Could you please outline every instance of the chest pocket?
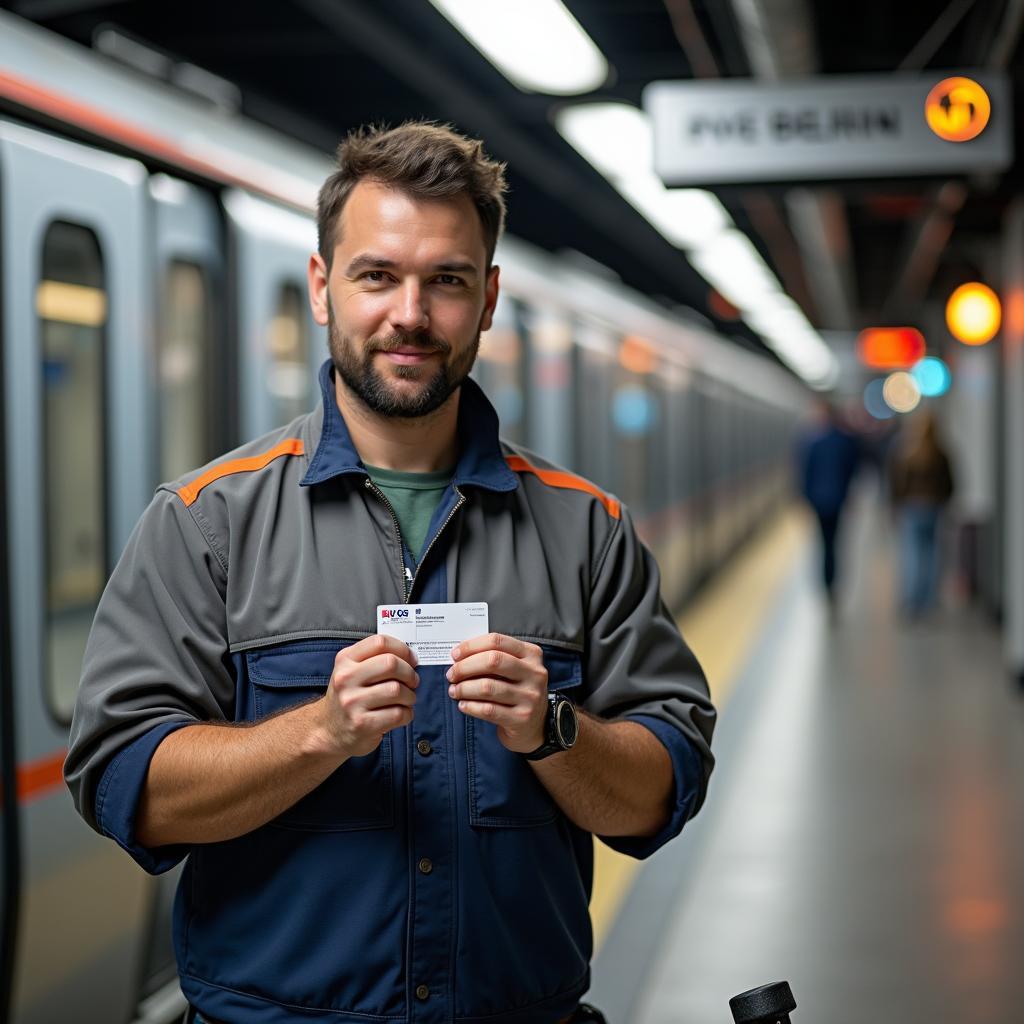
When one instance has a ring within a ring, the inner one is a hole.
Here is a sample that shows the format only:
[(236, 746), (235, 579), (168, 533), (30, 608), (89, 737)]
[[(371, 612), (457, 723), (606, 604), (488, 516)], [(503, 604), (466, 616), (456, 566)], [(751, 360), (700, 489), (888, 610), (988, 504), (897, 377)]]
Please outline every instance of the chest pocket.
[[(392, 757), (392, 733), (387, 733), (374, 753), (350, 758), (321, 784), (270, 823), (274, 826), (305, 831), (341, 831), (386, 828), (394, 824), (394, 795)], [(252, 720), (259, 720), (322, 696), (327, 688), (337, 652), (351, 643), (321, 640), (294, 643), (247, 652), (246, 658), (250, 689)]]
[[(541, 826), (553, 822), (559, 814), (558, 808), (525, 759), (502, 745), (492, 724), (465, 715), (470, 825), (485, 828), (525, 828)], [(543, 659), (548, 672), (548, 692), (560, 691), (575, 702), (579, 700), (582, 681), (581, 657), (578, 653), (544, 646)]]

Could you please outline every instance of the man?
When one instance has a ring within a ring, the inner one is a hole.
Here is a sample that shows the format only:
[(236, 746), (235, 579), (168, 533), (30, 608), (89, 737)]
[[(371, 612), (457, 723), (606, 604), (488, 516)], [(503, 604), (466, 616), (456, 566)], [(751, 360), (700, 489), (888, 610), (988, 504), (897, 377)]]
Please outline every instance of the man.
[(839, 525), (850, 486), (860, 462), (860, 445), (856, 438), (844, 429), (837, 409), (828, 402), (819, 402), (815, 410), (815, 419), (799, 440), (797, 454), (799, 485), (803, 496), (816, 516), (821, 536), (821, 577), (830, 613), (834, 617), (838, 608), (837, 585), (838, 572), (837, 557)]
[[(646, 856), (676, 834), (704, 798), (714, 715), (703, 676), (659, 600), (657, 571), (620, 504), (586, 482), (498, 441), (496, 415), (468, 374), (498, 298), (499, 270), (491, 262), (504, 217), (504, 171), (474, 142), (433, 124), (351, 134), (318, 198), (319, 251), (309, 262), (310, 299), (316, 320), (328, 327), (331, 358), (321, 370), (322, 408), (157, 492), (110, 580), (90, 637), (66, 773), (81, 814), (154, 873), (188, 858), (175, 907), (175, 942), (183, 991), (205, 1021), (561, 1021), (571, 1016), (589, 983), (592, 832), (634, 856)], [(375, 632), (377, 605), (487, 602), (490, 631), (456, 644), (450, 665), (419, 665), (407, 644)]]

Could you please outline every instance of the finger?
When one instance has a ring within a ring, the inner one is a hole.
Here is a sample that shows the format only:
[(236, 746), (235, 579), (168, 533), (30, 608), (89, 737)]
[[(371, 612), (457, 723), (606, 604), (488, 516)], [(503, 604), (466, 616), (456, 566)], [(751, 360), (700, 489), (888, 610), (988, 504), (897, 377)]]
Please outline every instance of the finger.
[(477, 718), (484, 722), (491, 722), (504, 728), (514, 730), (523, 728), (524, 719), (515, 709), (496, 703), (492, 700), (459, 700), (459, 711), (471, 718)]
[(409, 664), (394, 653), (378, 655), (356, 664), (348, 675), (349, 685), (366, 686), (389, 680), (395, 680), (412, 689), (419, 685), (419, 675)]
[(394, 654), (412, 666), (416, 666), (417, 658), (408, 645), (396, 638), (385, 634), (373, 634), (340, 651), (338, 656), (361, 662), (380, 655), (389, 654)]
[(504, 680), (489, 678), (479, 678), (450, 685), (447, 691), (450, 697), (460, 700), (472, 700), (488, 702), (509, 706), (523, 703), (522, 687)]
[(370, 709), (401, 705), (412, 707), (416, 702), (416, 695), (412, 689), (395, 680), (389, 680), (366, 687), (359, 695), (358, 701), (364, 708)]
[(536, 676), (539, 666), (509, 654), (494, 649), (465, 657), (452, 665), (446, 674), (449, 682), (459, 682), (463, 680), (478, 677), (503, 678), (509, 680), (523, 681)]
[(383, 734), (393, 729), (410, 724), (414, 718), (414, 712), (412, 708), (404, 706), (395, 705), (366, 711), (362, 722), (369, 731), (378, 731)]
[(536, 645), (527, 643), (503, 634), (492, 632), (460, 642), (452, 651), (453, 660), (458, 661), (468, 656), (490, 650), (502, 651), (515, 657), (524, 658), (530, 655), (540, 656), (542, 650)]

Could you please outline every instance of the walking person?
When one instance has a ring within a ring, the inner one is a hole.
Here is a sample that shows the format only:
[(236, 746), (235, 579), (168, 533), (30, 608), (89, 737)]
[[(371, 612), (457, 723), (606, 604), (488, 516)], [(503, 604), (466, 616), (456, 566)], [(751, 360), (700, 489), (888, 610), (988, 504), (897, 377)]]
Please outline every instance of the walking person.
[(819, 527), (821, 542), (821, 579), (831, 613), (836, 614), (838, 599), (838, 542), (841, 519), (851, 483), (862, 457), (859, 440), (844, 428), (837, 410), (833, 405), (823, 402), (817, 407), (814, 422), (801, 438), (798, 449), (798, 478), (802, 495), (814, 513)]
[[(435, 124), (352, 132), (318, 198), (318, 249), (307, 266), (311, 310), (327, 331), (329, 357), (320, 370), (321, 407), (158, 490), (107, 584), (89, 637), (65, 774), (81, 816), (153, 874), (185, 862), (175, 907), (174, 939), (182, 990), (205, 1024), (537, 1022), (593, 1019), (579, 1001), (590, 983), (593, 834), (619, 851), (645, 858), (676, 835), (702, 803), (713, 762), (710, 741), (715, 715), (702, 671), (660, 599), (658, 569), (621, 502), (584, 480), (499, 439), (497, 414), (469, 374), (499, 296), (499, 268), (492, 261), (505, 214), (503, 166), (487, 158), (480, 143)], [(416, 655), (420, 623), (433, 644)]]
[(891, 460), (889, 476), (891, 500), (896, 514), (900, 554), (900, 608), (909, 618), (918, 618), (937, 605), (941, 570), (940, 529), (943, 511), (955, 490), (950, 460), (940, 441), (937, 422), (932, 412), (925, 412), (908, 428), (906, 441), (897, 448)]

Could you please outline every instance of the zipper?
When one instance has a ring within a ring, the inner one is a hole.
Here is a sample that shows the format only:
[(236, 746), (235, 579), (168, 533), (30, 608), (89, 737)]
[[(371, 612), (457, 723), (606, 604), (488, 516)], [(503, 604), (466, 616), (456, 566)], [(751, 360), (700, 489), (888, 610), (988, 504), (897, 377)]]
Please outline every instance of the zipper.
[(372, 492), (383, 502), (391, 517), (398, 542), (400, 577), (402, 581), (404, 598), (402, 603), (409, 603), (411, 592), (411, 586), (409, 582), (409, 571), (404, 561), (404, 542), (402, 538), (398, 518), (388, 498), (373, 482), (368, 476), (365, 480), (365, 487)]
[(373, 482), (368, 476), (365, 481), (366, 488), (374, 493), (383, 503), (390, 514), (398, 541), (400, 576), (403, 582), (404, 603), (408, 604), (420, 569), (438, 539), (464, 504), (466, 500), (465, 496), (457, 486), (453, 487), (459, 497), (457, 502), (424, 551), (420, 559), (415, 574), (411, 574), (404, 561), (404, 544), (397, 516), (388, 498)]
[(421, 568), (435, 543), (460, 509), (464, 505), (466, 500), (464, 495), (458, 487), (453, 485), (455, 491), (460, 498), (427, 546), (420, 559), (415, 573), (412, 579), (409, 590), (410, 596)]

